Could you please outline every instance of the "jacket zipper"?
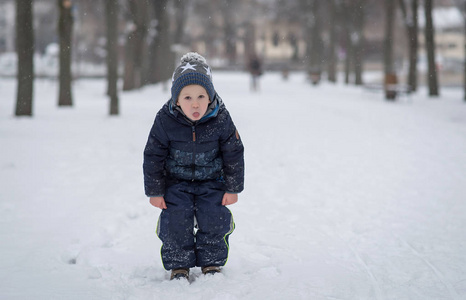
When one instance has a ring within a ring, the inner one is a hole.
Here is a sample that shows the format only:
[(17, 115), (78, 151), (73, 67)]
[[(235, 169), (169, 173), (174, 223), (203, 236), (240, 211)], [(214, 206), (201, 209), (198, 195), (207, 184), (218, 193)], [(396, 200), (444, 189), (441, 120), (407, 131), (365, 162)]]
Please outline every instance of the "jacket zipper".
[(196, 147), (196, 131), (195, 126), (192, 126), (193, 145), (193, 149), (192, 166), (192, 181), (196, 180), (195, 179), (195, 165)]

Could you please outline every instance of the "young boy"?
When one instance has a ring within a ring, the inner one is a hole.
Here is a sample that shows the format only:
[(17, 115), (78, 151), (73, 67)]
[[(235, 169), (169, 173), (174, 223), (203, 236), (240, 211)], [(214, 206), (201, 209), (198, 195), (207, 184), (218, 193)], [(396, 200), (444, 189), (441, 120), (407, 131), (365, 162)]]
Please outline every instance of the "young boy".
[(244, 176), (244, 148), (237, 130), (225, 106), (213, 87), (211, 69), (201, 55), (191, 52), (182, 57), (180, 66), (175, 69), (172, 79), (171, 98), (157, 114), (144, 151), (144, 179), (145, 191), (152, 205), (162, 209), (157, 226), (157, 234), (163, 244), (161, 250), (162, 262), (166, 270), (172, 270), (171, 279), (189, 278), (189, 269), (196, 266), (201, 267), (204, 274), (214, 274), (220, 272), (220, 267), (226, 265), (229, 248), (228, 238), (235, 226), (231, 212), (226, 206), (238, 202), (238, 194), (243, 190)]

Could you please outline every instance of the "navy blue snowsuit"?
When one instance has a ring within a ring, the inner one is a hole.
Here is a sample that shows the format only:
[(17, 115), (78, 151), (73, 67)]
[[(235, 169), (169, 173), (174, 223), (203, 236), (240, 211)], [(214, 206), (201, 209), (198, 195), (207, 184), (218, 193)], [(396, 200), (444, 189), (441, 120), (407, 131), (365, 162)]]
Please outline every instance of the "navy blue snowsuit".
[(144, 176), (145, 192), (148, 197), (163, 196), (167, 206), (161, 213), (157, 227), (157, 234), (163, 243), (161, 251), (164, 268), (168, 270), (172, 269), (211, 266), (222, 266), (227, 262), (229, 246), (228, 238), (235, 228), (230, 210), (221, 204), (224, 192), (239, 193), (243, 190), (244, 178), (244, 148), (233, 121), (219, 96), (215, 95), (214, 101), (211, 102), (205, 116), (197, 122), (190, 121), (172, 100), (168, 101), (157, 114), (144, 151)]

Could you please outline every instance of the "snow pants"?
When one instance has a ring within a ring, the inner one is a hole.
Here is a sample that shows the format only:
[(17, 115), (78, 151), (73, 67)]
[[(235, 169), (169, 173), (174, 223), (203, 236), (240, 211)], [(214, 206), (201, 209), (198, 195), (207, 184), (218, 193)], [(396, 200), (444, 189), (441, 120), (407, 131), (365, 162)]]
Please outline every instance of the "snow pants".
[(164, 197), (167, 207), (161, 212), (157, 226), (157, 234), (162, 242), (161, 254), (163, 265), (166, 270), (181, 268), (212, 266), (222, 266), (226, 264), (228, 258), (229, 246), (228, 239), (235, 227), (232, 215), (229, 209), (221, 204), (225, 191), (223, 182), (212, 181), (198, 182), (189, 182), (183, 181), (170, 186), (166, 190)]

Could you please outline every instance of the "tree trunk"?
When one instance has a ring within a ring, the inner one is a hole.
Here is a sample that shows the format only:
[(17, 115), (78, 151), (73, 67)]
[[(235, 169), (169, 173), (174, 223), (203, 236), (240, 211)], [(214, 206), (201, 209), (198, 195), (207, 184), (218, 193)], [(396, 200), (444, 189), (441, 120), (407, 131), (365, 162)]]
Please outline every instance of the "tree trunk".
[(136, 74), (134, 58), (134, 49), (136, 46), (133, 30), (128, 34), (125, 46), (124, 68), (123, 83), (123, 90), (126, 91), (135, 89), (136, 83), (135, 84), (136, 79), (135, 78)]
[(312, 84), (317, 84), (320, 80), (322, 68), (322, 63), (323, 43), (320, 30), (321, 30), (319, 7), (320, 2), (317, 0), (302, 0), (301, 6), (303, 11), (305, 28), (306, 53), (305, 57), (307, 61), (306, 62), (307, 74)]
[(228, 60), (229, 65), (236, 65), (236, 32), (235, 28), (237, 27), (235, 23), (233, 18), (235, 9), (235, 1), (225, 1), (221, 3), (222, 12), (224, 23), (224, 33), (225, 51), (225, 55)]
[(394, 65), (393, 54), (393, 37), (394, 35), (393, 30), (395, 7), (395, 0), (385, 0), (386, 8), (386, 23), (385, 30), (384, 53), (384, 63), (385, 77), (384, 81), (385, 97), (388, 100), (395, 100), (396, 96), (396, 91), (389, 86), (397, 83), (397, 79), (396, 72)]
[(313, 19), (311, 31), (311, 36), (309, 68), (308, 71), (312, 74), (319, 77), (319, 80), (322, 70), (322, 63), (323, 45), (323, 41), (321, 35), (321, 14), (319, 11), (319, 7), (320, 1), (313, 1), (312, 6), (312, 11)]
[(409, 46), (410, 44), (409, 59), (409, 67), (408, 82), (411, 91), (417, 91), (417, 71), (418, 49), (418, 0), (412, 0), (411, 3), (412, 22), (412, 26), (410, 30), (410, 41)]
[(18, 60), (17, 79), (17, 94), (15, 114), (17, 116), (32, 116), (33, 93), (34, 73), (34, 65), (33, 61), (34, 47), (33, 16), (32, 9), (33, 7), (32, 0), (17, 0), (16, 13), (16, 48)]
[(145, 0), (128, 0), (128, 3), (133, 24), (132, 28), (127, 37), (125, 53), (125, 65), (124, 76), (123, 91), (137, 89), (143, 86), (144, 79), (143, 71), (144, 73), (143, 65), (145, 49), (145, 40), (147, 29), (147, 24), (148, 2)]
[(432, 17), (432, 4), (433, 0), (425, 0), (425, 20), (426, 18), (425, 33), (426, 47), (428, 63), (428, 78), (429, 96), (439, 96), (438, 86), (437, 73), (435, 59), (435, 43), (434, 38), (435, 34), (434, 29)]
[(293, 50), (293, 52), (291, 60), (293, 62), (297, 62), (299, 59), (299, 44), (298, 39), (294, 33), (290, 33), (288, 37), (289, 41), (290, 44)]
[(110, 99), (110, 103), (109, 112), (110, 115), (119, 115), (119, 104), (117, 84), (118, 80), (118, 1), (105, 1), (106, 7), (106, 14), (107, 36), (107, 79), (108, 85), (107, 92)]
[(393, 35), (394, 37), (393, 28), (394, 22), (395, 4), (394, 0), (385, 0), (386, 6), (386, 24), (385, 29), (384, 52), (384, 68), (385, 74), (394, 74), (395, 72), (393, 56)]
[(72, 4), (71, 0), (58, 0), (59, 14), (59, 21), (58, 25), (60, 50), (59, 65), (59, 93), (58, 106), (72, 106), (72, 100), (71, 83), (72, 79), (71, 68), (72, 39), (73, 17), (71, 12)]
[(151, 46), (151, 70), (150, 83), (156, 83), (161, 82), (171, 78), (173, 67), (173, 62), (174, 58), (170, 50), (170, 44), (169, 21), (166, 8), (168, 0), (157, 0), (154, 5), (155, 15), (157, 22), (156, 30), (157, 34)]
[(251, 22), (247, 22), (245, 25), (245, 31), (243, 44), (244, 44), (245, 53), (246, 61), (247, 61), (246, 65), (248, 65), (249, 60), (253, 57), (257, 57), (256, 42), (256, 34), (255, 25)]
[(344, 22), (343, 26), (345, 49), (345, 61), (344, 66), (345, 78), (344, 80), (345, 84), (349, 84), (350, 79), (351, 67), (351, 59), (353, 51), (353, 46), (351, 40), (351, 31), (352, 21), (350, 15), (350, 9), (351, 5), (345, 1), (343, 1), (342, 6), (342, 13)]
[(176, 24), (175, 25), (176, 27), (174, 31), (174, 44), (182, 44), (184, 33), (184, 29), (186, 21), (186, 1), (179, 0), (175, 0), (177, 1), (174, 1), (175, 11)]
[(355, 81), (355, 85), (362, 85), (363, 83), (362, 75), (363, 71), (363, 58), (364, 30), (363, 32), (364, 26), (364, 19), (365, 15), (364, 14), (365, 0), (358, 0), (354, 9), (354, 32), (352, 41), (354, 44), (354, 61)]
[(330, 0), (328, 6), (329, 4), (329, 15), (330, 13), (329, 19), (331, 20), (329, 26), (330, 26), (329, 33), (329, 37), (330, 41), (328, 55), (329, 55), (328, 60), (328, 70), (327, 68), (328, 76), (328, 80), (335, 83), (337, 80), (337, 56), (336, 49), (337, 41), (336, 43), (337, 37), (337, 25), (335, 20), (339, 19), (337, 17), (337, 5), (334, 0)]
[(417, 73), (418, 33), (418, 0), (413, 0), (407, 1), (410, 3), (409, 10), (406, 4), (405, 0), (399, 0), (400, 7), (401, 9), (406, 27), (408, 40), (409, 67), (408, 74), (408, 84), (410, 91), (417, 91)]

